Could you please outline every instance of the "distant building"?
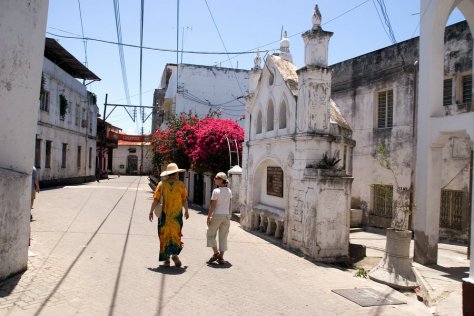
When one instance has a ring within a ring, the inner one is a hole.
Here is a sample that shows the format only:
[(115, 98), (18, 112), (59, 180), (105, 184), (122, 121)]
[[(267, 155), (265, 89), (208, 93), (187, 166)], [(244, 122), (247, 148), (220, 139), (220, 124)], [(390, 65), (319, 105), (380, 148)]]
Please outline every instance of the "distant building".
[(168, 119), (170, 115), (179, 114), (183, 112), (188, 113), (196, 113), (199, 117), (203, 117), (210, 113), (219, 113), (221, 118), (235, 120), (242, 126), (245, 113), (245, 103), (244, 98), (248, 93), (249, 70), (227, 68), (212, 66), (208, 66), (185, 64), (167, 64), (163, 72), (159, 90), (155, 90), (154, 105), (156, 108), (153, 112), (153, 131), (161, 127), (165, 127)]
[[(119, 140), (118, 142), (118, 146), (113, 152), (113, 156), (111, 170), (113, 174), (126, 174), (130, 175), (145, 174), (151, 174), (153, 170), (153, 166), (152, 162), (153, 158), (153, 148), (150, 142), (134, 142)], [(142, 166), (142, 172), (140, 172), (140, 166)], [(143, 149), (143, 155), (141, 154)], [(141, 161), (143, 156), (143, 162)]]
[(121, 133), (122, 129), (116, 127), (100, 118), (97, 118), (97, 145), (96, 166), (99, 173), (100, 171), (101, 178), (106, 176), (109, 172), (109, 171), (113, 172), (112, 168), (113, 162), (113, 152), (118, 146), (118, 138), (113, 136)]
[(50, 38), (46, 38), (39, 104), (39, 111), (36, 135), (35, 156), (35, 167), (37, 168), (41, 185), (47, 186), (71, 183), (79, 183), (94, 180), (95, 168), (97, 116), (98, 112), (95, 95), (87, 91), (86, 82), (97, 81), (101, 79), (81, 63), (56, 41)]

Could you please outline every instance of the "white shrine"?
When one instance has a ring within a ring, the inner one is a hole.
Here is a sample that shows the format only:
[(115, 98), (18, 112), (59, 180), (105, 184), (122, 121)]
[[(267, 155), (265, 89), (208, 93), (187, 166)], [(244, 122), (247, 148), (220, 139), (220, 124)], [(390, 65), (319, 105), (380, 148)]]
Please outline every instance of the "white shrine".
[(260, 57), (255, 58), (255, 65), (250, 74), (249, 95), (247, 99), (247, 112), (245, 126), (245, 142), (243, 152), (242, 176), (239, 197), (242, 226), (248, 230), (259, 230), (277, 239), (289, 248), (300, 252), (312, 260), (330, 262), (345, 260), (348, 256), (349, 246), (349, 225), (351, 186), (352, 150), (356, 143), (351, 139), (352, 131), (336, 105), (331, 99), (331, 72), (327, 65), (328, 43), (332, 33), (321, 29), (321, 14), (316, 4), (313, 16), (313, 28), (302, 35), (305, 43), (305, 66), (299, 69), (292, 63), (289, 41), (285, 34), (280, 41), (280, 53), (269, 55), (266, 59), (262, 70), (260, 66)]

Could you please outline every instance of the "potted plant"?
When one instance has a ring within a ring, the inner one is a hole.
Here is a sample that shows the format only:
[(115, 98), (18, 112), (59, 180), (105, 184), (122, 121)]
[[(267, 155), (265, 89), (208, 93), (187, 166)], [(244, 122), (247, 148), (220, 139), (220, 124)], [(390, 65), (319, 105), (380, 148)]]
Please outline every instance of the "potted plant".
[(410, 257), (409, 258), (412, 233), (408, 228), (408, 219), (411, 212), (409, 199), (410, 193), (409, 189), (400, 187), (394, 168), (393, 163), (390, 158), (389, 152), (384, 145), (378, 145), (376, 152), (375, 161), (382, 167), (391, 172), (395, 183), (395, 188), (397, 192), (397, 197), (393, 202), (391, 227), (387, 229), (385, 255), (377, 265), (369, 273), (369, 278), (375, 281), (386, 284), (394, 288), (404, 290), (413, 289), (419, 287), (412, 267)]
[(314, 164), (309, 165), (308, 168), (313, 168), (317, 170), (317, 175), (323, 177), (340, 177), (345, 175), (345, 170), (337, 167), (338, 163), (342, 160), (339, 157), (339, 152), (338, 150), (332, 155), (327, 152), (325, 152), (320, 160), (314, 162)]

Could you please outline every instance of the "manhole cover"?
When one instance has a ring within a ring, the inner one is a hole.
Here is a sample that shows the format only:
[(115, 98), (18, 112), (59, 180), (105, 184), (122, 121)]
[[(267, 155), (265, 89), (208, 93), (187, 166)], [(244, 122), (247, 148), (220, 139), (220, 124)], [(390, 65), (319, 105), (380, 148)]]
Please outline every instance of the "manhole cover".
[(384, 294), (377, 291), (371, 288), (357, 288), (353, 289), (342, 289), (332, 290), (332, 292), (336, 293), (357, 304), (363, 307), (374, 306), (387, 305), (391, 305), (406, 304), (406, 302), (401, 301), (392, 297), (388, 294)]

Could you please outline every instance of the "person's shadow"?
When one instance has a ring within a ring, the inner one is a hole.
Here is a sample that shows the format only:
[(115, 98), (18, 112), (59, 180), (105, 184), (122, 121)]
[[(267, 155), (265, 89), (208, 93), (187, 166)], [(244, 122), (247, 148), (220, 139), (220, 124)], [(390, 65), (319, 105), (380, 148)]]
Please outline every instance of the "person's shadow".
[(177, 267), (171, 266), (167, 266), (159, 265), (158, 267), (154, 268), (148, 267), (148, 270), (159, 273), (170, 275), (177, 275), (181, 274), (185, 272), (187, 268), (187, 266)]
[(225, 262), (220, 264), (216, 262), (208, 263), (207, 262), (207, 266), (212, 267), (210, 268), (221, 269), (227, 269), (232, 267), (232, 264), (230, 262), (226, 261), (223, 261)]

